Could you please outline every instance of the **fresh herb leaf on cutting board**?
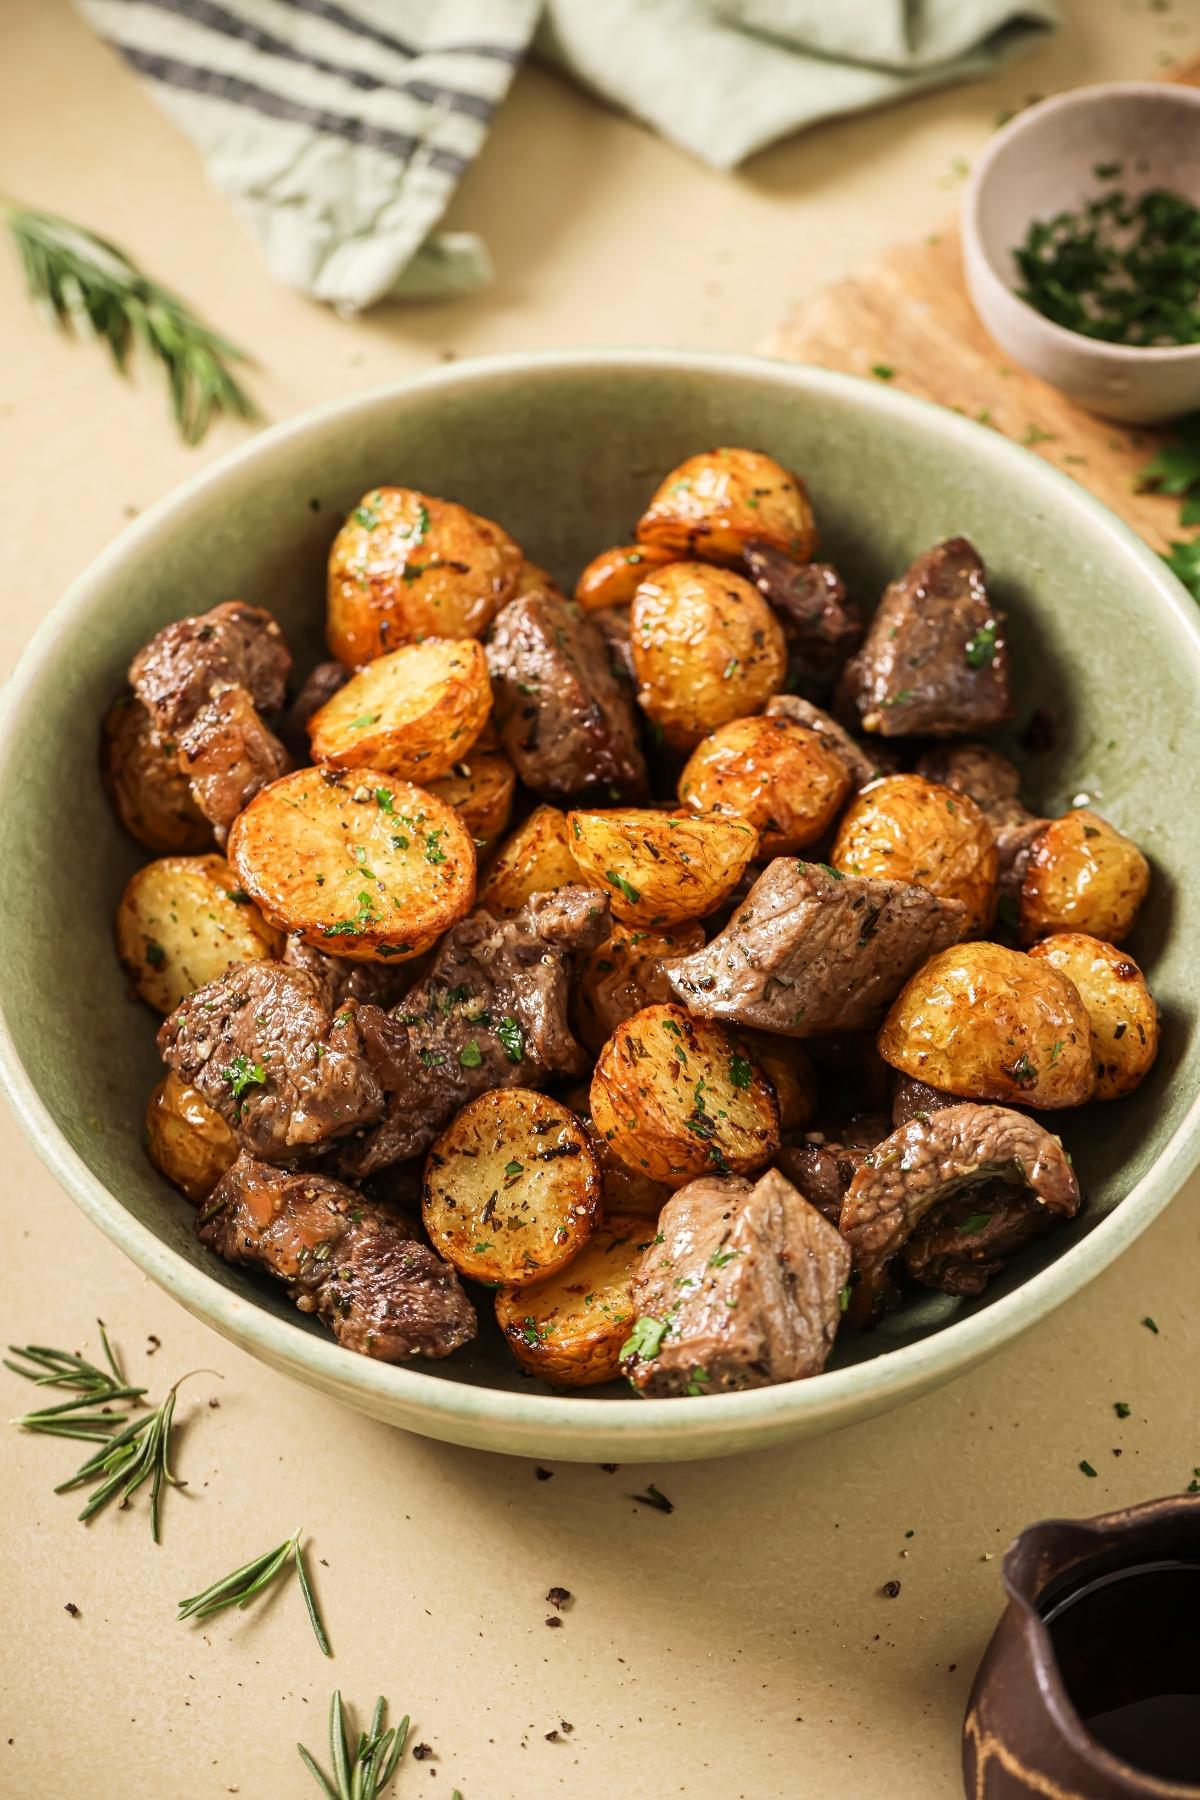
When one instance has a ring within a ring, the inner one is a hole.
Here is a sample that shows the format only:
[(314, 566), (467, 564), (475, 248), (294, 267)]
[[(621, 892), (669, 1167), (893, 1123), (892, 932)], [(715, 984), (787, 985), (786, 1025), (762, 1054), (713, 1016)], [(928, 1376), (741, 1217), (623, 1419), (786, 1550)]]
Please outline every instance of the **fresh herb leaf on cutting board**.
[[(1179, 524), (1184, 527), (1200, 524), (1200, 413), (1192, 413), (1177, 421), (1173, 428), (1180, 441), (1163, 447), (1138, 471), (1139, 488), (1158, 490), (1180, 501)], [(1189, 539), (1173, 539), (1163, 557), (1166, 564), (1193, 596), (1200, 601), (1200, 536)]]

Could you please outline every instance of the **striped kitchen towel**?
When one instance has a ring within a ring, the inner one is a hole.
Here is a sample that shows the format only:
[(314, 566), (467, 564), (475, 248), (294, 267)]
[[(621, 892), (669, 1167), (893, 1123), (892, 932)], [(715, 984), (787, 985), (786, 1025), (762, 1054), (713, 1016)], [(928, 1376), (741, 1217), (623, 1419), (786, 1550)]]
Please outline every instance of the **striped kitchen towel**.
[(491, 119), (529, 45), (594, 93), (632, 112), (684, 148), (723, 169), (804, 126), (984, 72), (1058, 22), (1057, 0), (75, 0), (197, 145), (215, 182), (247, 218), (277, 279), (351, 312), (389, 296), (430, 297), (480, 286), (491, 275), (486, 250), (477, 234), (438, 228), (458, 181), (482, 145)]

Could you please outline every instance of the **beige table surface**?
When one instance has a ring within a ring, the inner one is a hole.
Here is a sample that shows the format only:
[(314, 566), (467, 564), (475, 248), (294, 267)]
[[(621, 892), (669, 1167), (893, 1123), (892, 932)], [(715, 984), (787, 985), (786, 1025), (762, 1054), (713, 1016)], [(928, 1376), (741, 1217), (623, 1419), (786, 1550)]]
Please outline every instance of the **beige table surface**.
[[(1121, 1262), (1029, 1339), (955, 1386), (889, 1417), (822, 1441), (734, 1462), (632, 1471), (561, 1465), (540, 1481), (531, 1465), (425, 1443), (354, 1416), (257, 1365), (185, 1315), (88, 1226), (3, 1120), (4, 1338), (79, 1346), (100, 1312), (137, 1370), (158, 1386), (197, 1365), (220, 1371), (188, 1388), (179, 1464), (191, 1486), (166, 1504), (164, 1544), (154, 1549), (141, 1511), (104, 1517), (85, 1530), (51, 1486), (74, 1466), (73, 1445), (11, 1433), (0, 1444), (0, 1795), (289, 1799), (316, 1793), (294, 1754), (297, 1737), (320, 1749), (332, 1685), (363, 1706), (383, 1690), (437, 1755), (406, 1765), (397, 1793), (469, 1800), (624, 1794), (930, 1800), (956, 1794), (959, 1721), (971, 1673), (999, 1608), (997, 1554), (1025, 1521), (1054, 1512), (1084, 1513), (1182, 1488), (1200, 1459), (1196, 1282), (1200, 1188), (1195, 1182)], [(1078, 81), (1151, 74), (1200, 47), (1200, 9), (1184, 0), (1069, 0), (1070, 27), (1035, 56), (984, 83), (826, 130), (763, 156), (737, 181), (714, 175), (539, 72), (523, 72), (453, 218), (487, 231), (500, 276), (490, 293), (449, 306), (382, 311), (352, 326), (274, 287), (188, 147), (60, 0), (0, 0), (0, 187), (108, 230), (260, 359), (256, 390), (273, 419), (426, 365), (443, 353), (605, 342), (747, 347), (773, 324), (790, 298), (842, 273), (888, 238), (931, 229), (955, 201), (954, 159), (976, 153), (1004, 105)], [(31, 316), (8, 261), (0, 259), (0, 509), (6, 545), (0, 659), (6, 670), (59, 592), (135, 511), (240, 437), (229, 428), (192, 453), (173, 441), (158, 393), (117, 384), (95, 354), (60, 343)], [(292, 1590), (258, 1612), (196, 1632), (173, 1623), (173, 1602), (304, 1524), (311, 1535), (336, 1661), (321, 1660)], [(670, 1518), (633, 1505), (626, 1495), (655, 1477), (677, 1508)], [(545, 1628), (550, 1584), (575, 1594), (560, 1631)], [(0, 1371), (6, 1415), (27, 1403), (24, 1385)]]

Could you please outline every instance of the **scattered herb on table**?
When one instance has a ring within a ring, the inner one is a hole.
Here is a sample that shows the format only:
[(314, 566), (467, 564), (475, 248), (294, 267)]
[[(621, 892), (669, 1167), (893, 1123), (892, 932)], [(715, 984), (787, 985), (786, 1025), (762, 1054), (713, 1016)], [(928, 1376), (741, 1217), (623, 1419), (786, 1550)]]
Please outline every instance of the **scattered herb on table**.
[(369, 1731), (361, 1731), (352, 1750), (340, 1691), (334, 1691), (330, 1711), (329, 1737), (332, 1777), (326, 1775), (306, 1747), (296, 1744), (300, 1758), (328, 1800), (375, 1800), (392, 1781), (400, 1764), (410, 1724), (409, 1715), (405, 1715), (396, 1726), (385, 1728), (387, 1702), (381, 1695), (376, 1702)]
[(1118, 1418), (1123, 1419), (1130, 1417), (1131, 1413), (1131, 1408), (1128, 1403), (1121, 1401), (1113, 1402), (1114, 1412)]
[[(1183, 527), (1200, 525), (1200, 411), (1181, 418), (1173, 428), (1179, 441), (1162, 447), (1137, 473), (1137, 486), (1143, 490), (1156, 490), (1179, 500), (1179, 524)], [(1187, 539), (1173, 539), (1163, 557), (1165, 563), (1195, 598), (1200, 601), (1200, 535)]]
[(332, 1653), (309, 1581), (301, 1543), (301, 1532), (297, 1531), (293, 1537), (216, 1582), (200, 1593), (179, 1602), (178, 1619), (182, 1621), (192, 1618), (204, 1619), (233, 1606), (243, 1609), (285, 1571), (295, 1570), (317, 1643), (328, 1658)]
[(1154, 1334), (1159, 1336), (1159, 1328), (1154, 1320), (1151, 1316), (1147, 1315), (1142, 1319), (1141, 1323)]
[(125, 373), (134, 348), (160, 365), (167, 381), (173, 418), (185, 443), (199, 444), (214, 417), (223, 414), (251, 421), (258, 416), (255, 406), (232, 373), (230, 364), (247, 360), (244, 352), (208, 327), (179, 297), (143, 272), (121, 248), (62, 217), (32, 209), (0, 195), (0, 217), (18, 252), (30, 297), (51, 322), (63, 330), (106, 343), (118, 372)]
[(1200, 340), (1200, 209), (1184, 196), (1158, 187), (1135, 197), (1115, 188), (1049, 219), (1034, 221), (1014, 254), (1023, 282), (1019, 296), (1058, 326), (1087, 337), (1134, 347), (1190, 344)]
[(1079, 1470), (1086, 1476), (1090, 1478), (1096, 1478), (1097, 1472), (1090, 1462), (1085, 1459), (1079, 1462)]
[(139, 1402), (147, 1390), (129, 1384), (112, 1348), (102, 1321), (97, 1321), (108, 1369), (98, 1367), (75, 1354), (41, 1345), (9, 1346), (10, 1356), (21, 1358), (21, 1363), (4, 1357), (4, 1367), (40, 1386), (72, 1390), (77, 1398), (27, 1412), (14, 1422), (23, 1429), (44, 1434), (107, 1443), (119, 1429), (129, 1422), (129, 1415), (114, 1409), (119, 1405)]
[(651, 1482), (644, 1493), (627, 1495), (626, 1497), (635, 1503), (652, 1508), (666, 1514), (671, 1514), (675, 1510), (674, 1504)]
[(113, 1435), (67, 1480), (53, 1490), (61, 1494), (89, 1484), (93, 1490), (77, 1518), (84, 1523), (103, 1508), (120, 1492), (120, 1506), (124, 1508), (138, 1488), (150, 1480), (150, 1531), (155, 1544), (160, 1542), (160, 1508), (163, 1485), (180, 1488), (188, 1484), (174, 1474), (170, 1465), (171, 1439), (177, 1391), (186, 1374), (173, 1384), (161, 1406), (134, 1419)]

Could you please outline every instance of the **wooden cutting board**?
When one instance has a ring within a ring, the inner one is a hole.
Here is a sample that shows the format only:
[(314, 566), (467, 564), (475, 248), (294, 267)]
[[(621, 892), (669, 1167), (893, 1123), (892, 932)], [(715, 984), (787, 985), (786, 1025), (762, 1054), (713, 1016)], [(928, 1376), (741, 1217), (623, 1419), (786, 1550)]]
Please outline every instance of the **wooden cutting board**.
[[(958, 228), (953, 222), (921, 243), (895, 247), (861, 271), (799, 303), (759, 347), (764, 353), (867, 376), (876, 365), (894, 370), (890, 384), (969, 415), (1023, 443), (1087, 487), (1159, 549), (1179, 534), (1177, 500), (1137, 490), (1137, 473), (1165, 433), (1116, 425), (1087, 413), (1051, 387), (1009, 361), (978, 321), (964, 286)], [(1199, 58), (1175, 69), (1169, 79), (1200, 87)]]

